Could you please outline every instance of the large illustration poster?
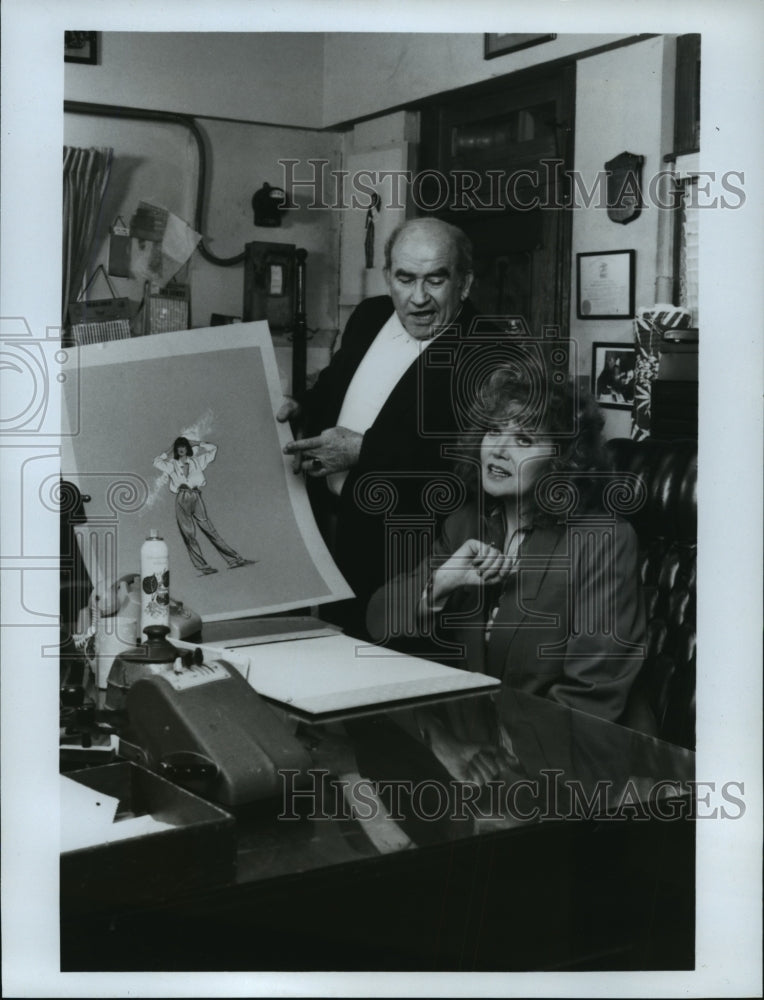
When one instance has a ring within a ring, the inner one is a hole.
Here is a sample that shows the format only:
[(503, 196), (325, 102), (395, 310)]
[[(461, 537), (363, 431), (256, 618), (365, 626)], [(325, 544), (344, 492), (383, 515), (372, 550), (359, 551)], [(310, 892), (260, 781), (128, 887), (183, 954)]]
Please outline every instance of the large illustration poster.
[(169, 547), (170, 595), (183, 601), (208, 621), (317, 605), (352, 595), (326, 550), (311, 514), (303, 478), (294, 475), (280, 448), (289, 437), (288, 427), (273, 418), (281, 399), (277, 369), (266, 321), (177, 332), (92, 345), (72, 351), (64, 382), (64, 433), (62, 437), (62, 477), (73, 482), (87, 497), (87, 523), (79, 532), (83, 557), (98, 588), (107, 588), (139, 570), (141, 544), (155, 529)]

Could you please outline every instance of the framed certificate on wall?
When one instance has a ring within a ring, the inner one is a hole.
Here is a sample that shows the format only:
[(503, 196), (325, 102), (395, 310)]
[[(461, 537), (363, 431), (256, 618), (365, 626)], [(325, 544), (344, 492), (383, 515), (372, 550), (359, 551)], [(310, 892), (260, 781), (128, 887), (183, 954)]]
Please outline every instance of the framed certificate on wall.
[(630, 250), (577, 253), (577, 319), (621, 319), (634, 317), (634, 284), (636, 251)]

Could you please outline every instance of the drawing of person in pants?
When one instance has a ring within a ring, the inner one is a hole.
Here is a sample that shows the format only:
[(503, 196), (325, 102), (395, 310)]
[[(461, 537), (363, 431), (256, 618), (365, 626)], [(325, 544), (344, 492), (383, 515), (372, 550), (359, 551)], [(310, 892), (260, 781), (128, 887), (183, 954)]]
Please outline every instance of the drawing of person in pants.
[(217, 445), (191, 440), (181, 436), (174, 441), (172, 448), (172, 458), (167, 451), (154, 458), (153, 465), (169, 477), (169, 489), (175, 496), (175, 508), (177, 523), (190, 558), (195, 568), (203, 575), (215, 574), (218, 570), (209, 564), (202, 553), (197, 537), (197, 526), (226, 560), (230, 569), (252, 564), (256, 561), (244, 558), (221, 537), (208, 515), (201, 489), (206, 485), (204, 470), (216, 457)]

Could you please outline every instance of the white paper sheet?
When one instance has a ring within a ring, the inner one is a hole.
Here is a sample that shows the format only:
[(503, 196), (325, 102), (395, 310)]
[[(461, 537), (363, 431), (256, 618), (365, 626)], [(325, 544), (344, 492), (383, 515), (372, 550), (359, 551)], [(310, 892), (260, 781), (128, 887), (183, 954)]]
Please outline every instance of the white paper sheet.
[(348, 636), (337, 634), (323, 637), (238, 648), (237, 653), (250, 657), (246, 678), (258, 693), (296, 709), (313, 714), (332, 712), (462, 691), (497, 688), (500, 684), (497, 679), (365, 644)]
[(60, 780), (61, 816), (61, 851), (66, 852), (157, 832), (172, 828), (173, 824), (158, 820), (149, 814), (113, 821), (119, 805), (119, 799), (99, 792), (62, 774)]

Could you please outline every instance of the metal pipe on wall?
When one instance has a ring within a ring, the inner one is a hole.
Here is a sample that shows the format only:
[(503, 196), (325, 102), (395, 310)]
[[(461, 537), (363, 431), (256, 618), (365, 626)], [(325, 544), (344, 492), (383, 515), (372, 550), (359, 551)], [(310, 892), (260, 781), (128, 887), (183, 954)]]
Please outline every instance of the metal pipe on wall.
[[(88, 102), (64, 101), (64, 113), (150, 121), (179, 125), (189, 130), (197, 145), (199, 165), (194, 221), (194, 227), (200, 234), (203, 230), (203, 211), (207, 164), (204, 137), (194, 118), (183, 114), (158, 110), (121, 107)], [(307, 337), (305, 295), (305, 261), (308, 253), (300, 248), (297, 252), (296, 310), (293, 344), (292, 385), (300, 393), (304, 391), (306, 376), (306, 341)], [(217, 266), (229, 267), (245, 262), (246, 251), (229, 258), (220, 258), (207, 249), (202, 238), (197, 247), (205, 260)]]
[(658, 211), (655, 292), (655, 303), (674, 303), (674, 247), (676, 210), (661, 207), (670, 204), (674, 194), (674, 168), (672, 163), (670, 171), (665, 171), (660, 178), (659, 206)]
[[(207, 164), (206, 152), (203, 135), (193, 117), (178, 113), (147, 109), (121, 107), (88, 102), (64, 101), (64, 112), (68, 113), (159, 122), (177, 125), (188, 129), (196, 142), (198, 152), (199, 166), (194, 222), (194, 228), (198, 233), (203, 233), (203, 211)], [(245, 256), (244, 252), (228, 258), (220, 258), (207, 249), (202, 238), (198, 245), (199, 252), (206, 261), (217, 266), (228, 267), (243, 263)]]

